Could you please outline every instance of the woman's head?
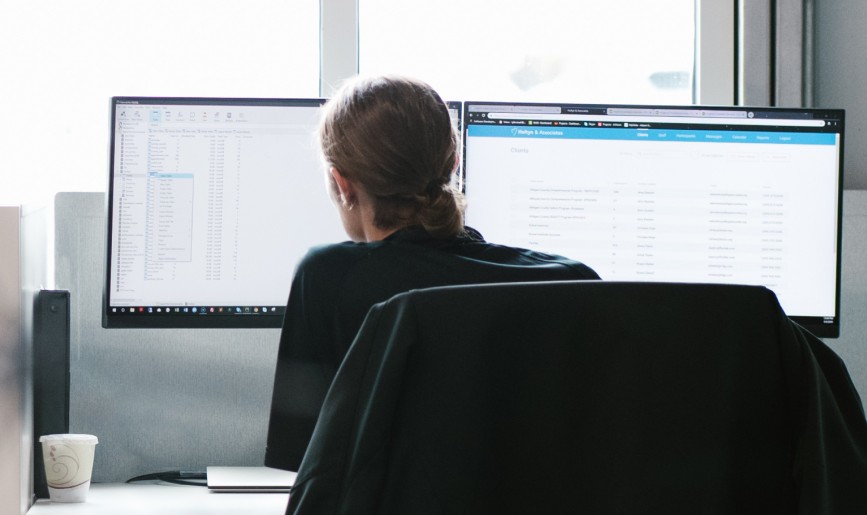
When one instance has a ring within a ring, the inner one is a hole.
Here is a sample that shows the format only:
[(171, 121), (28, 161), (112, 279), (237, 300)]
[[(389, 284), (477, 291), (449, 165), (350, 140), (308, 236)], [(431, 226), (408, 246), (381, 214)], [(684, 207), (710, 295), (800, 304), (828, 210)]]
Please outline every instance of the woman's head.
[(454, 186), (454, 173), (457, 162), (457, 141), (446, 104), (429, 85), (412, 79), (393, 77), (376, 77), (350, 81), (327, 103), (319, 130), (319, 138), (322, 152), (327, 164), (365, 193), (373, 207), (373, 223), (379, 230), (392, 230), (419, 224), (435, 237), (453, 236), (463, 229), (463, 197)]

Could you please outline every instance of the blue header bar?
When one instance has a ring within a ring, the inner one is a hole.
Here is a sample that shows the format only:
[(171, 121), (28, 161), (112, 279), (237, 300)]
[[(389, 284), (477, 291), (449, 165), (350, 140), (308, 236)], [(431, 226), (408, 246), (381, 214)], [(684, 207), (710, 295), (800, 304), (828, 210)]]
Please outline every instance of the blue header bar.
[(559, 139), (624, 140), (640, 141), (644, 140), (661, 141), (728, 143), (800, 144), (798, 145), (837, 145), (837, 135), (832, 133), (770, 132), (668, 129), (643, 129), (547, 126), (543, 127), (500, 125), (471, 125), (467, 128), (469, 137), (532, 138)]

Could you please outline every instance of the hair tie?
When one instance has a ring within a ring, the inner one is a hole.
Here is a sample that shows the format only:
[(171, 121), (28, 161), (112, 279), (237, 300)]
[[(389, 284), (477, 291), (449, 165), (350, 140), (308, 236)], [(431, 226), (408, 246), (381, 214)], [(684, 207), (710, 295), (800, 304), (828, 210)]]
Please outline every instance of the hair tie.
[(447, 184), (449, 179), (446, 177), (437, 177), (428, 183), (425, 192), (430, 196), (435, 196), (441, 194), (443, 191), (443, 187)]

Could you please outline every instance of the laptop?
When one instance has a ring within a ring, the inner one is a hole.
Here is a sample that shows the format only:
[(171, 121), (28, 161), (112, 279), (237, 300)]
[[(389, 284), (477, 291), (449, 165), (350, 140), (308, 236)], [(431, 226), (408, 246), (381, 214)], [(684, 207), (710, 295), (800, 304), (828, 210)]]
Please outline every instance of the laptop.
[(243, 492), (260, 493), (264, 492), (283, 493), (288, 493), (294, 483), (297, 473), (268, 467), (218, 466), (207, 466), (207, 485), (209, 490), (213, 492), (223, 492), (236, 493)]

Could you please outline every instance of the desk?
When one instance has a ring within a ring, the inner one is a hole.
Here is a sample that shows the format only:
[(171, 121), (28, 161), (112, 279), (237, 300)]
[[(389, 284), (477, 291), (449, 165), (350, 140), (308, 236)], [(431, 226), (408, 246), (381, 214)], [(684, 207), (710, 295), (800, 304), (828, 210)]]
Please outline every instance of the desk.
[(52, 503), (46, 499), (41, 499), (32, 506), (27, 515), (165, 515), (208, 515), (213, 514), (236, 515), (240, 513), (248, 515), (284, 515), (288, 502), (288, 493), (212, 493), (204, 487), (163, 484), (139, 484), (103, 483), (92, 485), (86, 503)]

